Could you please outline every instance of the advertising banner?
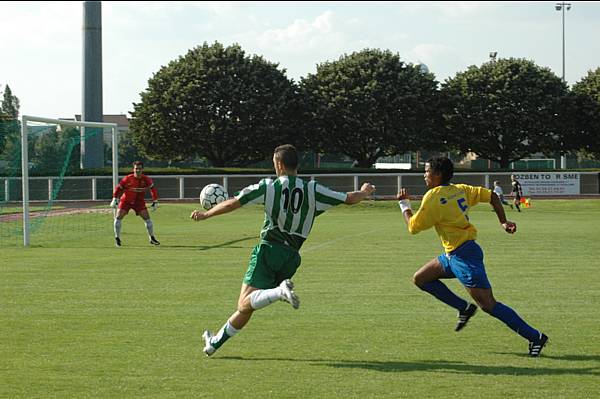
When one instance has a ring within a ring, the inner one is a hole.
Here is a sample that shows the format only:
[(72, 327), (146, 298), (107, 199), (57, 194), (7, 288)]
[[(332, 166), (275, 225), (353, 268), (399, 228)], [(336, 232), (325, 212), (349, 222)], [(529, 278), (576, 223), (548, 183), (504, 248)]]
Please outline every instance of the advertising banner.
[(563, 173), (557, 172), (527, 172), (525, 173), (514, 173), (516, 179), (520, 182), (524, 196), (535, 195), (535, 196), (552, 195), (580, 195), (580, 173), (576, 172)]

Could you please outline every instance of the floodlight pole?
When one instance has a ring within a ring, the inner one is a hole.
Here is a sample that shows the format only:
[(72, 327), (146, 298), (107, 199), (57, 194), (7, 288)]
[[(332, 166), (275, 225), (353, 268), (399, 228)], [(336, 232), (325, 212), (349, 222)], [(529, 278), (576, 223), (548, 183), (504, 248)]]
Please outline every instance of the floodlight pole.
[[(562, 77), (563, 83), (566, 83), (565, 76), (565, 11), (570, 10), (572, 4), (568, 3), (562, 2), (555, 4), (555, 9), (562, 12)], [(561, 169), (567, 169), (567, 159), (566, 155), (561, 155)]]

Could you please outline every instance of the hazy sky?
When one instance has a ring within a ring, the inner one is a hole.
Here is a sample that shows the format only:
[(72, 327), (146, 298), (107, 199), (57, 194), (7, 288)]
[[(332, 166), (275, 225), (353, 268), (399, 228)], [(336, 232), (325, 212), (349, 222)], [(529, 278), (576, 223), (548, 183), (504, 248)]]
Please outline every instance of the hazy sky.
[[(555, 10), (555, 2), (341, 2), (102, 2), (103, 42), (103, 106), (105, 114), (126, 113), (133, 110), (132, 102), (139, 102), (139, 93), (146, 89), (148, 79), (164, 65), (204, 42), (239, 43), (248, 55), (257, 54), (272, 62), (277, 62), (294, 81), (315, 72), (317, 64), (338, 59), (341, 55), (368, 48), (388, 49), (399, 54), (403, 61), (414, 63), (422, 62), (442, 81), (473, 64), (478, 65), (489, 60), (489, 53), (496, 50), (499, 58), (513, 57), (530, 59), (562, 76), (562, 13)], [(21, 102), (21, 114), (59, 118), (81, 113), (82, 47), (82, 24), (83, 2), (5, 2), (0, 2), (0, 92), (7, 83)], [(566, 12), (566, 79), (571, 85), (600, 66), (600, 2), (572, 2), (572, 8)]]

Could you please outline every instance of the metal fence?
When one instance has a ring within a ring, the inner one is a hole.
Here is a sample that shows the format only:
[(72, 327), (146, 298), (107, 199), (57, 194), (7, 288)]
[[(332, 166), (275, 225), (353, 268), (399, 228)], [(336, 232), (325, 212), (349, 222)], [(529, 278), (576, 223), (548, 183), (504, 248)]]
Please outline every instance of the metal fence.
[[(31, 201), (104, 201), (112, 199), (112, 176), (83, 176), (81, 177), (66, 177), (62, 180), (56, 177), (29, 177), (29, 196)], [(377, 195), (386, 196), (395, 195), (401, 187), (408, 188), (410, 193), (416, 195), (423, 195), (426, 191), (422, 173), (382, 173), (374, 174), (363, 173), (359, 174), (316, 174), (312, 175), (300, 174), (302, 178), (313, 179), (334, 190), (344, 192), (358, 190), (365, 181), (377, 186)], [(230, 195), (251, 184), (257, 183), (260, 179), (275, 176), (269, 175), (251, 174), (253, 175), (151, 175), (161, 199), (170, 200), (196, 200), (202, 188), (209, 183), (218, 183), (224, 186)], [(493, 181), (498, 180), (506, 193), (511, 191), (510, 172), (497, 172), (481, 173), (456, 173), (452, 182), (492, 188)], [(0, 202), (20, 202), (22, 198), (22, 186), (20, 177), (0, 177)], [(600, 174), (596, 172), (577, 172), (580, 177), (580, 195), (598, 195), (600, 191)]]

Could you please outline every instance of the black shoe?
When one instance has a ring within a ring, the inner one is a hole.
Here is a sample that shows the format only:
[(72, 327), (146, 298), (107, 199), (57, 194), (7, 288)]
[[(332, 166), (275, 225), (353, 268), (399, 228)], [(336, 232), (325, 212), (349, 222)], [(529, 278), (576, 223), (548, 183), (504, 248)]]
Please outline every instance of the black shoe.
[(155, 245), (160, 245), (160, 242), (153, 236), (151, 236), (150, 239), (150, 244)]
[(542, 333), (539, 339), (535, 341), (530, 341), (529, 344), (529, 356), (534, 357), (538, 357), (540, 354), (545, 345), (547, 344), (548, 338), (549, 337)]
[(477, 309), (478, 309), (476, 305), (471, 303), (468, 306), (465, 310), (459, 312), (458, 317), (458, 321), (455, 330), (457, 332), (464, 328), (467, 324), (470, 318), (476, 313)]
[(122, 243), (121, 245), (121, 241), (119, 237), (115, 237), (115, 246), (117, 247), (121, 247)]

